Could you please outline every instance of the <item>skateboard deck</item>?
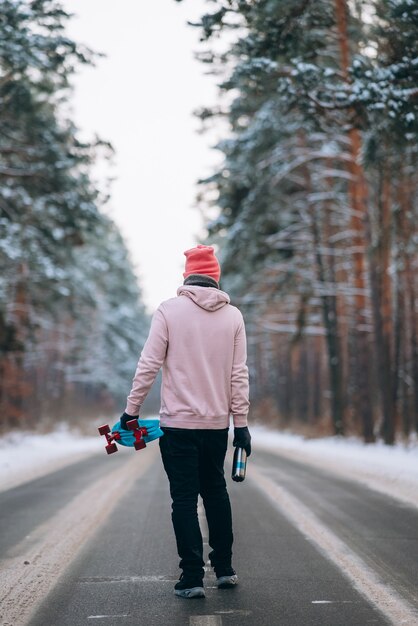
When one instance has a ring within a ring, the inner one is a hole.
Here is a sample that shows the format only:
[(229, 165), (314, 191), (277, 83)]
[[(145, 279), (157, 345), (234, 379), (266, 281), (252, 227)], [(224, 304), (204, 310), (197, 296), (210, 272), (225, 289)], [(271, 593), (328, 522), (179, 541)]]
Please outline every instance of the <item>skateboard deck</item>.
[(98, 428), (100, 435), (105, 435), (107, 442), (105, 448), (107, 453), (111, 454), (118, 451), (116, 443), (128, 447), (133, 447), (137, 450), (145, 449), (147, 443), (159, 438), (164, 434), (159, 425), (159, 419), (142, 419), (134, 418), (126, 423), (128, 430), (121, 428), (120, 420), (110, 429), (109, 425), (104, 425)]

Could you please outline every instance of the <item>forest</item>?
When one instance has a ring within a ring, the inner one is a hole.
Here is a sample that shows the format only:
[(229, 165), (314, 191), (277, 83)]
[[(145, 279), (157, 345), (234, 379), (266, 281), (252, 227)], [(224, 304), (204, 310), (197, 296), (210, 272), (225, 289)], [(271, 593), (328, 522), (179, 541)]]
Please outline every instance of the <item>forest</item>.
[[(417, 211), (418, 181), (418, 3), (408, 0), (206, 0), (207, 10), (191, 25), (200, 38), (197, 54), (202, 70), (215, 76), (220, 94), (215, 106), (203, 101), (197, 113), (203, 131), (221, 127), (223, 136), (214, 148), (221, 154), (221, 165), (197, 183), (196, 209), (203, 215), (208, 243), (216, 245), (223, 268), (221, 286), (243, 312), (247, 327), (252, 420), (314, 436), (324, 435), (361, 436), (365, 442), (409, 440), (417, 435), (418, 419)], [(109, 191), (92, 175), (96, 161), (112, 158), (112, 145), (104, 138), (82, 141), (68, 106), (72, 91), (71, 78), (81, 65), (94, 65), (99, 55), (66, 35), (67, 14), (57, 0), (2, 0), (0, 14), (0, 430), (22, 428), (120, 411), (150, 322), (129, 254), (119, 230), (106, 213)]]
[(208, 11), (195, 23), (203, 48), (197, 53), (204, 69), (217, 77), (220, 97), (216, 107), (203, 105), (197, 113), (205, 130), (223, 122), (226, 130), (215, 148), (222, 153), (222, 165), (200, 183), (199, 208), (205, 217), (209, 241), (218, 243), (223, 265), (223, 285), (246, 316), (253, 419), (312, 435), (324, 434), (359, 435), (367, 442), (382, 440), (387, 444), (415, 436), (418, 424), (417, 252), (418, 4), (412, 0), (217, 0), (208, 2)]
[(65, 29), (69, 16), (55, 0), (2, 0), (0, 16), (0, 429), (49, 427), (62, 421), (73, 423), (82, 418), (120, 411), (149, 325), (138, 282), (121, 235), (104, 210), (108, 196), (93, 179), (92, 169), (96, 159), (109, 159), (113, 149), (106, 141), (95, 138), (89, 143), (81, 141), (66, 104), (71, 95), (71, 76), (82, 64), (94, 64), (97, 54), (67, 38)]

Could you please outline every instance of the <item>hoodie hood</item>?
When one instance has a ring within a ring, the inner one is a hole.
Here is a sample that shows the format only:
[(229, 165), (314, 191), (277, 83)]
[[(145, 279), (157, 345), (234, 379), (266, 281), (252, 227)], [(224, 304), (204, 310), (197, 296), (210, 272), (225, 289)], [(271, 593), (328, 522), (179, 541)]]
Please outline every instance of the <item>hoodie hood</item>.
[(186, 296), (192, 300), (197, 305), (203, 309), (209, 311), (215, 311), (230, 303), (230, 299), (228, 294), (216, 288), (187, 285), (180, 286), (177, 291), (177, 296)]

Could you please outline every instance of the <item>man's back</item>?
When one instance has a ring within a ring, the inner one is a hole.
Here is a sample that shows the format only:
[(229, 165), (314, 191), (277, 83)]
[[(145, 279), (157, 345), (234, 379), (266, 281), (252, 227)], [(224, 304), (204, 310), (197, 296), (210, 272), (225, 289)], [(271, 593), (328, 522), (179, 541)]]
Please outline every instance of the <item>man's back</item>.
[(238, 309), (229, 304), (229, 296), (218, 289), (187, 285), (179, 288), (177, 297), (166, 301), (160, 305), (159, 310), (165, 322), (168, 342), (166, 356), (163, 366), (163, 377), (161, 419), (161, 425), (194, 428), (222, 428), (228, 426), (231, 406), (241, 392), (243, 405), (240, 412), (246, 415), (248, 408), (246, 400), (247, 394), (248, 374), (246, 363), (245, 335), (242, 315)]

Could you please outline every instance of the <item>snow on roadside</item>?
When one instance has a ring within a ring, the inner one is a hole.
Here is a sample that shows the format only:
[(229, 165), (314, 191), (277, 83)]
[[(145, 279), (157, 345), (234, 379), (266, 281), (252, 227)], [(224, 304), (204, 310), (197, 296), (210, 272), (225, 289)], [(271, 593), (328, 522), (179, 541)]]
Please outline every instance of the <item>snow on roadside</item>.
[[(261, 448), (322, 469), (342, 478), (351, 479), (361, 482), (371, 488), (418, 507), (418, 445), (389, 447), (379, 443), (366, 445), (358, 439), (332, 437), (316, 439), (306, 439), (302, 436), (278, 431), (259, 425), (250, 425), (255, 455), (251, 458), (256, 462), (256, 449)], [(43, 435), (26, 432), (14, 432), (0, 438), (0, 491), (4, 490), (44, 475), (92, 454), (104, 454), (104, 444), (99, 436), (89, 437), (82, 436), (71, 431), (63, 425), (52, 433)], [(121, 452), (127, 451), (120, 447)]]
[(332, 473), (342, 478), (351, 479), (362, 483), (373, 489), (407, 503), (418, 507), (418, 444), (412, 444), (407, 447), (403, 445), (387, 446), (382, 443), (366, 444), (356, 438), (331, 437), (316, 439), (306, 439), (302, 436), (274, 430), (258, 425), (250, 426), (254, 450), (258, 447), (319, 468)]
[(96, 453), (103, 453), (103, 445), (100, 437), (85, 437), (71, 431), (63, 425), (54, 432), (47, 434), (36, 434), (28, 432), (13, 432), (0, 438), (0, 491), (13, 487), (75, 462), (81, 458)]

